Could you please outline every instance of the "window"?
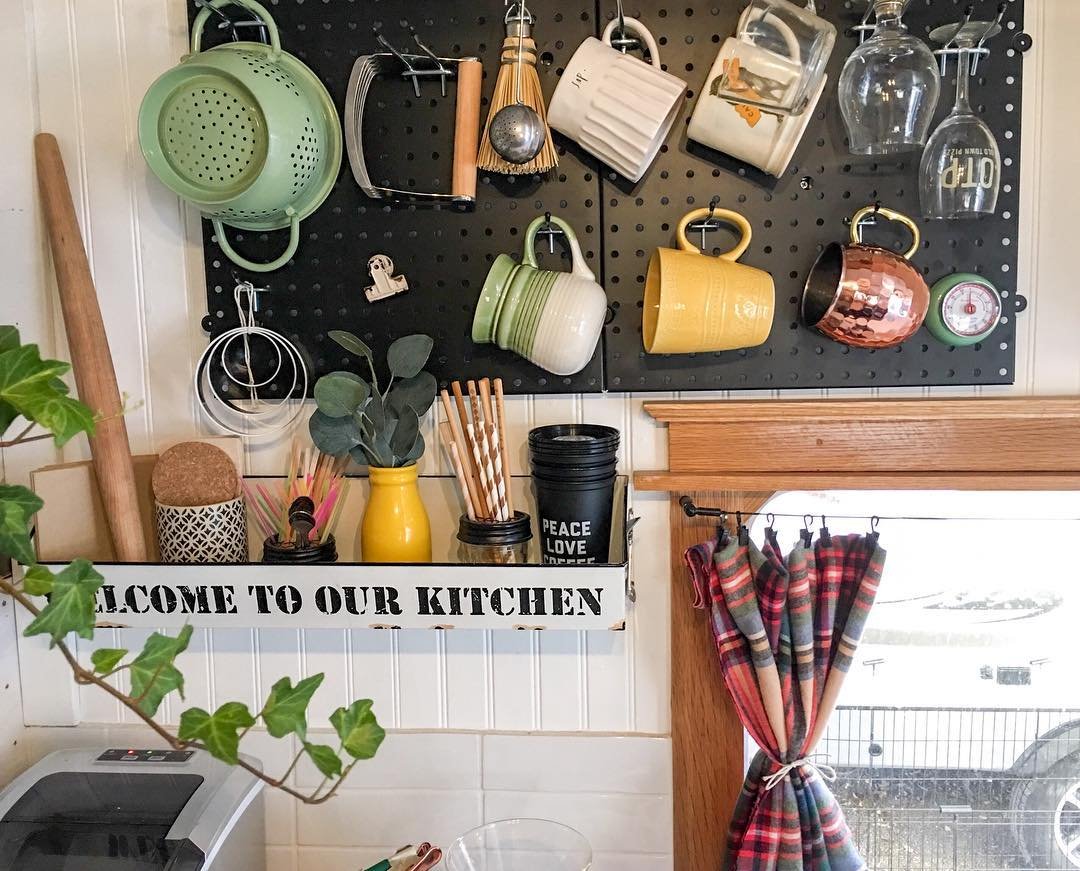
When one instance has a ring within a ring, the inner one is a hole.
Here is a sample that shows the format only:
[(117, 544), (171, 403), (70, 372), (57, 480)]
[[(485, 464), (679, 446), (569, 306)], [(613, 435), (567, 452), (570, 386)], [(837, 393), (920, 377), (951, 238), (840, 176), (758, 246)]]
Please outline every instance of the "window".
[[(827, 754), (839, 777), (833, 787), (870, 869), (881, 871), (1036, 869), (1080, 869), (1080, 562), (1075, 547), (1080, 538), (1080, 493), (832, 492), (782, 494), (761, 510), (778, 514), (813, 514), (815, 530), (824, 515), (833, 534), (869, 529), (867, 521), (840, 519), (840, 515), (968, 518), (945, 521), (883, 520), (879, 528), (887, 555), (884, 577), (862, 643), (819, 751)], [(794, 543), (803, 520), (777, 517), (775, 524), (783, 545)], [(755, 541), (768, 521), (762, 516), (754, 521)]]

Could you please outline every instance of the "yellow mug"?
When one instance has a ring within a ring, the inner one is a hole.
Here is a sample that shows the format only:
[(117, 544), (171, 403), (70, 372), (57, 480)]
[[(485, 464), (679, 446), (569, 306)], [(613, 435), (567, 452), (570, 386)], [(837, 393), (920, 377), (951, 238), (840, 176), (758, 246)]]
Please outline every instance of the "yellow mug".
[[(723, 351), (757, 346), (765, 342), (771, 331), (775, 301), (774, 281), (768, 272), (736, 262), (749, 246), (752, 235), (751, 225), (743, 215), (730, 210), (701, 208), (684, 216), (677, 229), (678, 250), (659, 247), (650, 260), (645, 287), (642, 331), (645, 351), (656, 354), (679, 354)], [(717, 257), (706, 256), (686, 238), (686, 229), (693, 221), (710, 218), (733, 224), (743, 236), (735, 248)]]

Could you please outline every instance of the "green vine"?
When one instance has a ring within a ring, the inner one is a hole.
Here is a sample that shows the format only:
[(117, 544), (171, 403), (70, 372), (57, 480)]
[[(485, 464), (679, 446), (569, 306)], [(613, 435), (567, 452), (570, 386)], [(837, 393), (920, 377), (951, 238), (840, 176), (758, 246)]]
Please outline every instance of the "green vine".
[[(105, 580), (88, 560), (77, 559), (58, 571), (37, 563), (30, 532), (34, 516), (44, 504), (29, 488), (0, 481), (0, 560), (22, 565), (21, 581), (12, 572), (0, 577), (0, 593), (6, 594), (34, 617), (23, 633), (28, 636), (45, 635), (65, 659), (77, 684), (96, 686), (130, 710), (173, 749), (201, 748), (224, 762), (244, 768), (272, 788), (279, 789), (310, 805), (329, 800), (358, 761), (373, 758), (386, 735), (372, 711), (372, 701), (364, 698), (333, 712), (329, 721), (338, 738), (338, 747), (308, 741), (307, 709), (324, 678), (322, 672), (294, 683), (286, 676), (274, 683), (262, 708), (253, 714), (242, 702), (227, 701), (212, 712), (193, 707), (183, 711), (175, 734), (155, 719), (163, 700), (172, 693), (184, 698), (184, 676), (175, 661), (188, 647), (193, 629), (186, 625), (175, 637), (154, 632), (138, 652), (102, 647), (93, 652), (89, 669), (79, 663), (65, 640), (71, 635), (93, 640), (96, 623), (96, 593)], [(15, 326), (0, 326), (0, 435), (5, 435), (20, 419), (24, 422), (15, 437), (0, 443), (5, 449), (51, 437), (58, 448), (80, 433), (94, 434), (95, 419), (90, 409), (72, 397), (62, 377), (71, 367), (65, 362), (42, 359), (36, 344), (23, 345)], [(240, 754), (241, 740), (260, 721), (272, 738), (283, 739), (296, 735), (301, 748), (283, 774), (275, 778), (252, 766)], [(303, 756), (307, 756), (325, 778), (318, 788), (306, 794), (285, 783)], [(126, 671), (131, 693), (118, 689), (110, 680)]]

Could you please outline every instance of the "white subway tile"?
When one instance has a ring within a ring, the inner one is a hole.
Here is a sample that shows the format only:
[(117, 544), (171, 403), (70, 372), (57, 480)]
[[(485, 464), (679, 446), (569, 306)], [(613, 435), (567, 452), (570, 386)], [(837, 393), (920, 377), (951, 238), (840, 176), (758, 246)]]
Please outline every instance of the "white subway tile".
[(506, 790), (526, 792), (559, 792), (657, 794), (671, 794), (671, 743), (666, 738), (608, 736), (485, 735), (483, 739), (483, 785), (485, 790)]
[(292, 846), (284, 847), (268, 846), (266, 852), (266, 871), (297, 871), (301, 866), (297, 865), (296, 849)]
[[(409, 733), (405, 732), (389, 732), (374, 758), (358, 762), (344, 785), (350, 790), (411, 789), (438, 790), (456, 790), (481, 788), (480, 736), (475, 734), (438, 732)], [(297, 768), (297, 781), (304, 788), (316, 787), (323, 778), (306, 758)], [(336, 735), (314, 730), (308, 737), (313, 742), (337, 745)]]
[(594, 854), (594, 861), (589, 871), (673, 871), (673, 854), (659, 854), (602, 852)]
[(265, 812), (265, 836), (267, 845), (286, 846), (293, 846), (296, 842), (296, 814), (297, 800), (291, 796), (279, 790), (267, 788), (263, 792)]
[(672, 804), (670, 796), (636, 796), (615, 794), (543, 793), (488, 791), (484, 793), (484, 822), (521, 817), (549, 819), (571, 826), (579, 831), (590, 841), (594, 852), (631, 852), (668, 853), (672, 851)]
[(323, 805), (298, 805), (298, 844), (315, 846), (370, 846), (415, 843), (426, 840), (436, 844), (449, 844), (462, 833), (480, 824), (482, 803), (480, 791), (368, 790), (343, 789), (335, 798)]
[(298, 871), (361, 871), (391, 855), (403, 844), (393, 847), (383, 846), (360, 848), (300, 847), (298, 851), (299, 857)]
[(110, 744), (108, 729), (102, 725), (83, 724), (77, 727), (28, 727), (24, 729), (22, 740), (30, 763), (34, 763), (54, 751), (77, 748), (104, 748)]

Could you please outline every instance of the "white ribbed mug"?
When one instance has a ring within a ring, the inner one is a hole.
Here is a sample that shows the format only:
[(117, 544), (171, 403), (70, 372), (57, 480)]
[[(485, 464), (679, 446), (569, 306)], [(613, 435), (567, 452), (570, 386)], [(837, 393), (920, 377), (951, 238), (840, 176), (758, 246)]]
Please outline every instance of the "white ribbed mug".
[(609, 22), (600, 40), (590, 36), (581, 44), (568, 63), (548, 107), (548, 122), (552, 128), (564, 134), (625, 177), (636, 183), (643, 176), (663, 144), (683, 105), (687, 83), (660, 68), (658, 44), (645, 26), (635, 19), (625, 18), (625, 28), (640, 37), (649, 50), (651, 65), (632, 55), (622, 53), (610, 45), (618, 19)]

